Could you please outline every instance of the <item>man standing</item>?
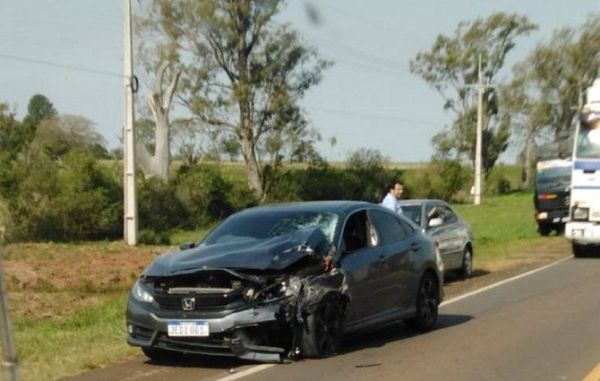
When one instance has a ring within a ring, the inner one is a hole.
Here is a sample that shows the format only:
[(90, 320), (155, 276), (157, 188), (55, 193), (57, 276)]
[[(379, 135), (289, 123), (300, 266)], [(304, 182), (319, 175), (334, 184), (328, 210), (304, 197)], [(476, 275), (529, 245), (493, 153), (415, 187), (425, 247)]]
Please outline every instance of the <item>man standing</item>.
[(400, 205), (399, 200), (401, 198), (403, 191), (403, 185), (398, 181), (393, 181), (388, 187), (388, 193), (382, 201), (381, 205), (399, 214), (402, 214), (402, 209)]

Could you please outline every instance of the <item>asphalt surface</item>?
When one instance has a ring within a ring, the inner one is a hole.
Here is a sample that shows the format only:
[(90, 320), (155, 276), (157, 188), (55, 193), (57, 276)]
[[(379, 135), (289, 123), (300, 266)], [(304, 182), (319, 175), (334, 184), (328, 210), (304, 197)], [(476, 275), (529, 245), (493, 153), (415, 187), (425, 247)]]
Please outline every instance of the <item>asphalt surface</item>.
[(400, 323), (370, 334), (347, 338), (342, 355), (322, 360), (304, 360), (289, 364), (265, 366), (224, 359), (219, 360), (195, 357), (171, 364), (153, 364), (141, 357), (70, 379), (74, 381), (119, 380), (123, 381), (144, 380), (194, 381), (209, 380), (231, 381), (235, 379), (268, 381), (317, 380), (325, 378), (329, 381), (374, 380), (462, 380), (583, 380), (600, 362), (600, 258), (570, 259), (529, 275), (456, 301), (451, 300), (441, 307), (437, 330), (415, 336)]

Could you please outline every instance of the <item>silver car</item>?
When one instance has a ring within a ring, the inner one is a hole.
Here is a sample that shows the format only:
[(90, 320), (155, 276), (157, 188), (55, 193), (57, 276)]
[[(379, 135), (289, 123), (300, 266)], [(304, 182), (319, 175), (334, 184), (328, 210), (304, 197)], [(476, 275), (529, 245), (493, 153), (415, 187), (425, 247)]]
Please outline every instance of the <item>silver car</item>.
[(420, 200), (402, 200), (400, 202), (404, 216), (410, 219), (418, 225), (424, 233), (428, 234), (435, 239), (438, 245), (444, 266), (445, 271), (455, 271), (460, 277), (465, 278), (469, 277), (472, 273), (473, 269), (473, 237), (470, 225), (460, 217), (460, 215), (445, 202), (441, 200), (431, 199), (422, 199)]

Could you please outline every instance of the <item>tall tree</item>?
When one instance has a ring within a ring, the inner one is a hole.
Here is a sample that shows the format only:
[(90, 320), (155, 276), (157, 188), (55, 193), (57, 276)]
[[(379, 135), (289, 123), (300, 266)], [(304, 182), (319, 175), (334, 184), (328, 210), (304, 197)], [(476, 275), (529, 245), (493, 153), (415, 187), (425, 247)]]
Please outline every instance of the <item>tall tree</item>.
[[(529, 33), (538, 27), (523, 16), (498, 12), (485, 19), (479, 18), (473, 21), (460, 23), (453, 36), (439, 35), (429, 51), (421, 51), (410, 63), (411, 71), (420, 76), (432, 86), (445, 100), (445, 109), (455, 113), (456, 119), (451, 127), (435, 135), (432, 141), (439, 156), (444, 157), (452, 156), (459, 157), (466, 156), (474, 161), (475, 152), (476, 100), (475, 92), (466, 86), (478, 81), (478, 56), (482, 56), (482, 70), (485, 83), (493, 83), (502, 67), (509, 52), (514, 48), (516, 38)], [(484, 126), (483, 133), (483, 167), (486, 173), (492, 168), (500, 154), (507, 149), (510, 135), (510, 120), (499, 114), (500, 105), (496, 88), (489, 88), (484, 92), (483, 103)]]
[(564, 142), (572, 135), (574, 119), (578, 112), (580, 97), (586, 88), (590, 86), (598, 74), (600, 66), (600, 15), (593, 15), (579, 28), (564, 28), (557, 30), (549, 40), (538, 44), (525, 60), (515, 66), (513, 70), (513, 81), (503, 90), (506, 101), (506, 110), (512, 115), (514, 131), (524, 138), (525, 167), (529, 168), (534, 157), (532, 153), (539, 144)]
[(106, 142), (103, 136), (96, 131), (93, 122), (82, 116), (65, 114), (52, 119), (43, 120), (40, 124), (32, 141), (30, 147), (34, 151), (41, 151), (49, 157), (53, 159), (59, 159), (72, 150), (86, 151), (95, 154), (106, 152)]
[(264, 199), (266, 186), (260, 152), (270, 137), (275, 136), (291, 125), (302, 125), (305, 116), (297, 103), (307, 90), (321, 80), (322, 70), (329, 65), (318, 57), (315, 50), (304, 45), (296, 33), (289, 26), (277, 24), (273, 19), (282, 6), (282, 0), (175, 0), (154, 0), (148, 11), (148, 16), (143, 24), (157, 36), (161, 36), (163, 51), (177, 57), (182, 69), (182, 74), (179, 98), (192, 114), (202, 122), (213, 127), (226, 130), (238, 137), (250, 187)]
[(0, 102), (0, 162), (1, 170), (6, 170), (10, 162), (16, 158), (21, 148), (23, 140), (22, 127), (21, 123), (16, 119), (14, 111), (9, 108), (6, 104)]
[(168, 61), (164, 61), (159, 68), (155, 84), (148, 98), (148, 105), (154, 120), (153, 141), (153, 149), (150, 153), (146, 145), (141, 143), (136, 144), (136, 154), (140, 160), (140, 166), (145, 174), (158, 177), (163, 180), (167, 180), (171, 161), (171, 155), (170, 146), (171, 142), (170, 135), (170, 126), (169, 115), (172, 103), (181, 73), (179, 68), (173, 69), (169, 80), (167, 77), (167, 71), (172, 64)]
[(28, 113), (23, 120), (24, 134), (24, 139), (26, 143), (29, 143), (34, 137), (39, 124), (43, 121), (55, 118), (58, 114), (52, 103), (47, 97), (41, 94), (36, 94), (31, 97), (27, 107)]
[(23, 128), (15, 116), (15, 112), (9, 108), (6, 104), (0, 102), (0, 197), (9, 197), (16, 193), (17, 179), (12, 169), (12, 163), (17, 158), (21, 148), (23, 140), (23, 136), (22, 132)]

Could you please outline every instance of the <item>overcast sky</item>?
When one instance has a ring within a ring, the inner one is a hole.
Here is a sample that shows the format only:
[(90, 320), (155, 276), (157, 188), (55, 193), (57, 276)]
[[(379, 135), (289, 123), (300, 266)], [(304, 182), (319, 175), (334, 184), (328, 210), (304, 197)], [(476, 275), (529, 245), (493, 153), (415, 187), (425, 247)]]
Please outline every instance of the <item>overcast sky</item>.
[[(512, 65), (523, 58), (540, 41), (548, 38), (557, 27), (581, 25), (590, 13), (600, 13), (600, 1), (596, 0), (407, 0), (312, 0), (289, 0), (278, 20), (292, 24), (303, 36), (306, 42), (317, 47), (322, 56), (335, 62), (334, 66), (326, 71), (323, 82), (308, 93), (302, 102), (312, 123), (324, 137), (318, 148), (328, 159), (345, 159), (350, 151), (363, 147), (377, 149), (392, 160), (398, 162), (427, 161), (432, 154), (431, 137), (452, 121), (452, 115), (443, 111), (441, 97), (418, 77), (409, 73), (408, 64), (418, 51), (429, 49), (438, 33), (452, 34), (459, 22), (489, 15), (495, 11), (515, 12), (526, 15), (541, 27), (538, 31), (517, 41), (517, 47), (509, 57), (507, 67), (500, 79), (507, 79)], [(48, 97), (60, 113), (81, 115), (93, 121), (112, 147), (118, 146), (123, 117), (122, 50), (123, 43), (122, 28), (123, 0), (2, 0), (0, 4), (0, 101), (14, 106), (20, 118), (25, 114), (28, 100), (33, 94), (40, 93)], [(320, 23), (314, 24), (306, 14), (307, 3), (318, 10)], [(334, 135), (338, 144), (332, 149), (327, 141)], [(503, 160), (509, 162), (514, 159), (514, 151), (504, 156)]]

